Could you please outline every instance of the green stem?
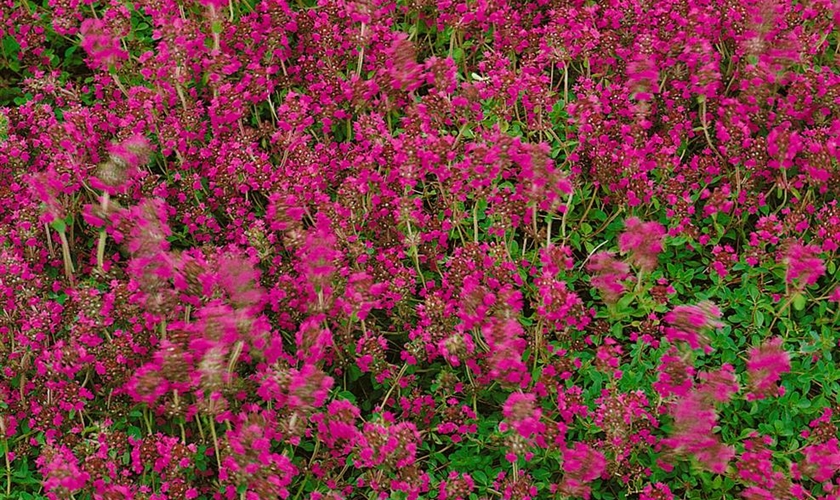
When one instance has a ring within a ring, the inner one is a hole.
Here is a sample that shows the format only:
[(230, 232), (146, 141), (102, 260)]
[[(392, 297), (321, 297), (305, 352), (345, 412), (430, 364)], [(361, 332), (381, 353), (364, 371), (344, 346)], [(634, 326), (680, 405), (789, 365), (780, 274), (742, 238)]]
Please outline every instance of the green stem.
[(105, 230), (101, 230), (99, 234), (99, 238), (97, 246), (97, 266), (100, 272), (104, 274), (104, 255), (106, 243), (107, 234)]
[(147, 426), (148, 434), (150, 436), (154, 434), (151, 416), (148, 408), (144, 408), (143, 412), (144, 420)]
[(4, 438), (4, 451), (6, 471), (6, 496), (10, 497), (11, 493), (12, 481), (12, 477), (11, 462), (9, 456), (9, 449), (8, 440)]
[(768, 332), (772, 332), (772, 329), (777, 321), (778, 321), (784, 312), (788, 309), (795, 297), (797, 293), (792, 293), (784, 303), (778, 311), (778, 312), (774, 314), (774, 318), (769, 327), (768, 328)]
[(49, 229), (49, 225), (45, 225), (46, 237), (47, 235), (46, 239), (49, 255), (51, 259), (55, 257), (55, 253)]
[(476, 199), (473, 209), (473, 220), (474, 238), (474, 242), (477, 244), (479, 241), (479, 235), (478, 212), (478, 203)]
[[(568, 216), (571, 210), (571, 206), (573, 201), (574, 192), (569, 194), (569, 196), (565, 208), (564, 212), (561, 219), (561, 234), (565, 244), (567, 222)], [(590, 208), (591, 206), (591, 201), (590, 202)]]
[(546, 244), (546, 248), (550, 247), (551, 243), (552, 219), (551, 214), (548, 214), (547, 219), (547, 229)]
[(366, 24), (362, 22), (360, 30), (360, 39), (361, 45), (359, 49), (358, 54), (356, 72), (356, 77), (361, 77), (363, 66), (365, 51), (364, 39), (366, 28)]
[(378, 412), (382, 413), (386, 405), (389, 398), (398, 385), (401, 379), (405, 373), (408, 367), (408, 364), (404, 364), (400, 370), (392, 385), (389, 390), (386, 394), (379, 408)]
[(74, 282), (74, 268), (71, 257), (70, 253), (69, 244), (64, 230), (59, 231), (59, 236), (61, 241), (65, 275), (68, 280), (71, 284)]
[(210, 420), (210, 425), (211, 435), (213, 440), (215, 455), (217, 462), (217, 466), (221, 467), (220, 451), (218, 439), (214, 420), (212, 416), (208, 419)]
[(410, 222), (407, 220), (407, 226), (408, 236), (411, 243), (410, 250), (412, 259), (421, 282), (424, 288), (426, 288), (426, 282), (419, 263), (418, 248), (415, 241)]
[(640, 268), (637, 274), (637, 281), (636, 286), (634, 292), (634, 294), (638, 294), (641, 288), (643, 277), (643, 272)]

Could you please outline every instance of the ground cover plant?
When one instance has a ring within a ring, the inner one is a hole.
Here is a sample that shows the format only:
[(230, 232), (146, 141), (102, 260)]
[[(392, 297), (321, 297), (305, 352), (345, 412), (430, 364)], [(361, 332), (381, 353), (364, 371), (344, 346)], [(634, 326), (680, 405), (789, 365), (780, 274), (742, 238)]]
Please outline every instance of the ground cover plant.
[(601, 2), (574, 0), (197, 0), (0, 0), (0, 498), (11, 499), (642, 499), (840, 499), (839, 383), (840, 291), (836, 254), (840, 243), (840, 79), (837, 69), (839, 7), (833, 0), (612, 0)]

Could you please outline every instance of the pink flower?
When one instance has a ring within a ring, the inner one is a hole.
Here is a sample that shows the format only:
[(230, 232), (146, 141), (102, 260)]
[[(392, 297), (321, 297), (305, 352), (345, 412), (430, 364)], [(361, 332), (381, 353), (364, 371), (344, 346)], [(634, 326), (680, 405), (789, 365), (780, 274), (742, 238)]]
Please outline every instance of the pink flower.
[(722, 403), (728, 402), (740, 389), (739, 385), (736, 379), (734, 368), (731, 364), (723, 364), (718, 370), (700, 373), (699, 378), (703, 383), (697, 389), (698, 393), (711, 403), (717, 402)]
[(569, 289), (565, 282), (556, 280), (546, 275), (536, 279), (536, 282), (542, 302), (537, 308), (537, 312), (538, 316), (549, 324), (557, 328), (561, 328), (575, 321), (574, 314), (576, 308), (582, 304), (581, 300), (575, 292)]
[(637, 53), (635, 57), (627, 65), (627, 85), (633, 93), (633, 98), (639, 101), (647, 101), (652, 98), (652, 94), (657, 93), (659, 76), (655, 61), (652, 58), (641, 53)]
[(488, 362), (490, 368), (489, 375), (505, 386), (514, 387), (525, 387), (530, 381), (530, 372), (522, 359), (527, 343), (522, 336), (524, 332), (519, 322), (514, 319), (506, 319), (489, 322), (481, 329), (490, 350)]
[(673, 394), (680, 397), (685, 397), (691, 389), (693, 385), (693, 377), (696, 370), (679, 355), (676, 347), (672, 346), (669, 351), (662, 355), (660, 364), (657, 370), (659, 374), (658, 380), (653, 384), (653, 388), (663, 397), (667, 397)]
[(683, 305), (675, 307), (672, 311), (665, 315), (664, 320), (672, 326), (664, 328), (665, 338), (672, 343), (679, 341), (687, 342), (692, 349), (703, 347), (707, 352), (711, 352), (707, 331), (724, 326), (718, 320), (722, 313), (711, 301), (704, 301), (696, 305)]
[(717, 418), (714, 408), (699, 391), (694, 391), (686, 397), (681, 399), (672, 407), (671, 414), (674, 419), (675, 430), (669, 438), (663, 439), (662, 443), (671, 448), (679, 454), (694, 456), (705, 468), (716, 473), (723, 473), (729, 461), (733, 458), (735, 453), (734, 449), (721, 443), (713, 432)]
[(553, 245), (540, 249), (540, 261), (543, 266), (543, 275), (554, 276), (562, 270), (566, 271), (574, 269), (574, 261), (572, 257), (572, 249), (567, 246), (557, 246)]
[(128, 57), (128, 53), (121, 48), (119, 38), (110, 33), (103, 21), (98, 19), (87, 19), (82, 22), (80, 30), (82, 38), (81, 46), (89, 55), (88, 65), (94, 69), (105, 69)]
[(591, 488), (588, 484), (601, 476), (606, 469), (606, 458), (602, 453), (581, 442), (576, 442), (573, 448), (567, 449), (564, 453), (564, 460), (563, 467), (565, 474), (559, 489), (566, 495), (579, 496), (588, 499), (591, 494)]
[(78, 459), (69, 448), (62, 446), (58, 448), (47, 448), (36, 461), (44, 478), (44, 488), (48, 493), (48, 498), (66, 498), (85, 487), (90, 478), (89, 474), (79, 467)]
[(817, 255), (820, 251), (818, 247), (811, 245), (806, 246), (796, 243), (791, 245), (786, 254), (784, 260), (787, 265), (787, 269), (786, 280), (788, 284), (792, 284), (796, 283), (798, 287), (803, 288), (807, 286), (815, 284), (820, 277), (825, 274), (826, 269), (821, 259)]
[(322, 370), (313, 364), (306, 363), (300, 371), (294, 369), (290, 370), (290, 379), (288, 389), (289, 397), (287, 405), (291, 408), (300, 409), (304, 411), (322, 406), (329, 395), (329, 391), (333, 384), (333, 379), (325, 374)]
[(826, 443), (809, 445), (803, 450), (804, 456), (804, 460), (801, 466), (802, 471), (815, 481), (820, 482), (829, 481), (840, 469), (840, 442), (837, 438), (833, 438)]
[(422, 79), (423, 67), (420, 63), (416, 62), (416, 48), (407, 35), (403, 33), (399, 33), (394, 36), (391, 46), (385, 51), (388, 56), (385, 65), (392, 82), (394, 89), (400, 89), (409, 91), (413, 91), (420, 87), (423, 83)]
[(775, 384), (780, 380), (781, 374), (789, 372), (791, 368), (790, 355), (781, 347), (783, 340), (780, 336), (764, 342), (761, 347), (751, 349), (747, 367), (750, 379), (750, 386), (752, 390), (747, 396), (748, 399), (762, 399), (768, 396), (784, 395), (784, 388)]
[(628, 265), (624, 262), (617, 260), (611, 252), (599, 252), (592, 256), (586, 269), (594, 273), (590, 280), (592, 286), (598, 289), (604, 302), (610, 304), (617, 302), (621, 295), (626, 290), (623, 281), (629, 277), (630, 269)]
[(536, 396), (532, 393), (513, 392), (508, 398), (503, 407), (503, 415), (512, 428), (520, 435), (525, 438), (531, 438), (536, 434), (544, 432), (546, 425), (540, 422), (542, 411), (535, 406)]
[(670, 489), (666, 484), (659, 482), (646, 485), (640, 495), (639, 500), (671, 500), (674, 498)]
[(663, 244), (666, 232), (664, 226), (657, 222), (642, 222), (638, 217), (631, 217), (625, 221), (626, 230), (619, 237), (619, 246), (622, 252), (629, 254), (630, 262), (641, 270), (649, 272), (656, 268), (658, 261), (658, 254), (664, 250)]
[(744, 493), (745, 498), (753, 499), (776, 498), (770, 495), (770, 491), (779, 486), (784, 486), (785, 476), (782, 472), (774, 470), (773, 461), (773, 451), (767, 447), (774, 441), (768, 436), (761, 436), (754, 431), (744, 443), (745, 450), (740, 456), (736, 465), (740, 478), (756, 485), (747, 489)]

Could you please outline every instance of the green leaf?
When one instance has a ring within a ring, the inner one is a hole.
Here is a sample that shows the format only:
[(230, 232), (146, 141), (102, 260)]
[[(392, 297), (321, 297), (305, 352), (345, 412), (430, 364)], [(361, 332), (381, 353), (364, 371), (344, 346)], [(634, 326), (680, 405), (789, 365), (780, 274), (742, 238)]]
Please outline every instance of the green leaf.
[(20, 50), (20, 45), (15, 38), (7, 34), (3, 39), (2, 44), (3, 51), (5, 56), (9, 58), (16, 58)]
[(352, 392), (348, 391), (339, 391), (336, 396), (340, 399), (344, 399), (349, 401), (355, 404), (356, 402), (356, 397)]
[(56, 231), (60, 233), (61, 233), (65, 232), (66, 228), (66, 224), (64, 220), (60, 219), (55, 219), (54, 221), (50, 223), (50, 226)]
[(807, 303), (807, 299), (805, 295), (799, 292), (794, 295), (792, 304), (795, 310), (800, 311), (804, 309)]

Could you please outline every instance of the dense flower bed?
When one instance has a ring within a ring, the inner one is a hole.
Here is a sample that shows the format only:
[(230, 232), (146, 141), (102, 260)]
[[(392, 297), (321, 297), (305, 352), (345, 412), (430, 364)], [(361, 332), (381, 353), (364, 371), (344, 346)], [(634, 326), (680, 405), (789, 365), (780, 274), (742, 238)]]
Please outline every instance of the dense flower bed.
[(0, 0), (0, 498), (17, 499), (625, 499), (840, 499), (839, 356), (840, 137), (839, 8), (833, 0), (613, 0), (602, 2), (575, 0), (187, 0)]

